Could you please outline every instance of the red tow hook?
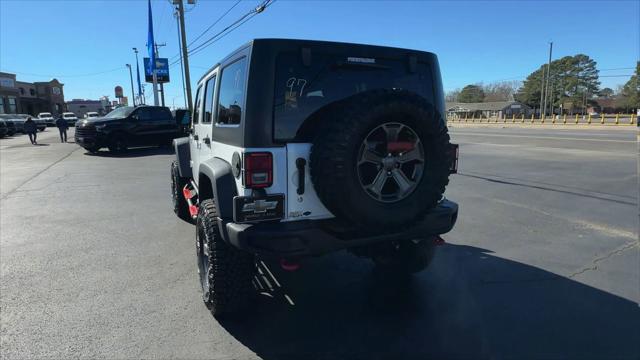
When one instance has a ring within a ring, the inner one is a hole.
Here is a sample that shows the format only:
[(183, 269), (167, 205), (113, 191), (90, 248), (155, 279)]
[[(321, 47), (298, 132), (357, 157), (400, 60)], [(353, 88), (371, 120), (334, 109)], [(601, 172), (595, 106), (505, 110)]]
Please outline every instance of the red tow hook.
[(300, 264), (299, 263), (294, 261), (294, 260), (282, 258), (281, 260), (280, 258), (280, 265), (283, 270), (292, 272), (296, 271), (300, 268)]
[(198, 207), (195, 205), (189, 205), (188, 209), (191, 217), (195, 218), (196, 216), (197, 218), (198, 211)]
[(186, 184), (188, 185), (185, 185), (182, 191), (185, 199), (187, 201), (189, 213), (193, 220), (197, 217), (198, 211), (198, 207), (192, 200), (196, 195), (195, 191), (189, 189), (190, 184)]
[(438, 235), (434, 236), (434, 241), (437, 246), (441, 246), (445, 244), (445, 240)]

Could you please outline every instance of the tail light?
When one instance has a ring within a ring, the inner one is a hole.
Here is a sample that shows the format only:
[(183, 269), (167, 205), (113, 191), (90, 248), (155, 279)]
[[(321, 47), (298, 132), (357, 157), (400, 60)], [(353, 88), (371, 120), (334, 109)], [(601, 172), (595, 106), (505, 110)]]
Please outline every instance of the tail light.
[(244, 185), (248, 188), (265, 188), (271, 186), (273, 182), (273, 167), (272, 154), (269, 152), (256, 152), (252, 153), (244, 153)]

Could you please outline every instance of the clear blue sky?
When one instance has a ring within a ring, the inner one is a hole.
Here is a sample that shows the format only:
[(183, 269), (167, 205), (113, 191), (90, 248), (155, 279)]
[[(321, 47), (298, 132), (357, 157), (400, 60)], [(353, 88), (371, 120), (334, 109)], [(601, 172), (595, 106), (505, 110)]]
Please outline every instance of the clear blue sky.
[[(452, 90), (470, 83), (522, 79), (546, 60), (549, 40), (554, 42), (554, 58), (583, 53), (595, 59), (600, 69), (630, 68), (640, 57), (640, 1), (334, 1), (304, 1), (278, 0), (265, 11), (191, 59), (193, 84), (214, 62), (252, 38), (271, 37), (316, 39), (407, 47), (435, 52), (439, 56), (445, 90)], [(0, 71), (17, 72), (19, 81), (40, 81), (55, 77), (65, 84), (65, 99), (80, 98), (96, 99), (103, 94), (113, 98), (114, 85), (123, 85), (126, 95), (130, 95), (129, 74), (123, 64), (135, 62), (131, 47), (138, 47), (144, 54), (147, 32), (147, 1), (70, 1), (0, 0)], [(156, 42), (166, 42), (167, 46), (160, 50), (162, 57), (172, 57), (178, 52), (176, 23), (168, 0), (152, 0)], [(230, 1), (197, 0), (195, 7), (187, 5), (187, 37), (191, 40), (236, 2)], [(166, 103), (183, 104), (179, 66), (171, 69), (172, 82), (166, 86)], [(246, 0), (239, 4), (208, 33), (212, 35), (258, 4), (259, 0)], [(601, 77), (602, 86), (614, 87), (627, 81), (627, 77)], [(632, 74), (632, 70), (603, 70), (600, 75)], [(89, 76), (82, 75), (119, 68), (104, 74)]]

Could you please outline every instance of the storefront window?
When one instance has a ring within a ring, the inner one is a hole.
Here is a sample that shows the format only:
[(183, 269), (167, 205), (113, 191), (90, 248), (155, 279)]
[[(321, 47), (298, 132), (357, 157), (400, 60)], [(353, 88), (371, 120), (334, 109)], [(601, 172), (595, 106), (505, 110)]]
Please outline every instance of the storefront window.
[(8, 112), (13, 114), (17, 113), (16, 98), (14, 97), (8, 97), (8, 101), (9, 107)]
[(0, 97), (0, 114), (4, 114), (5, 113), (4, 106), (4, 98), (2, 97)]

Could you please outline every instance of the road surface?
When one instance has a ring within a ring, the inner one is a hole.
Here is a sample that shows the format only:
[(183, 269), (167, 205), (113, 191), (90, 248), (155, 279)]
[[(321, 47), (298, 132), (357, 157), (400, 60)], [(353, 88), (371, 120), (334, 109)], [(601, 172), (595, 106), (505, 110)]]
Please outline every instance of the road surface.
[(266, 264), (283, 288), (261, 296), (243, 320), (217, 321), (202, 304), (195, 261), (194, 227), (173, 216), (169, 193), (169, 166), (173, 155), (163, 149), (138, 149), (121, 156), (92, 156), (74, 144), (59, 144), (55, 128), (39, 135), (42, 146), (31, 146), (25, 136), (0, 140), (0, 357), (6, 358), (122, 358), (315, 359), (535, 358), (636, 359), (640, 356), (640, 323), (639, 292), (637, 144), (634, 130), (574, 130), (452, 127), (452, 140), (461, 144), (460, 174), (454, 175), (445, 195), (461, 204), (457, 227), (447, 235), (430, 269), (402, 281), (375, 272), (370, 262), (344, 252), (306, 261), (298, 273), (285, 273), (272, 264)]

